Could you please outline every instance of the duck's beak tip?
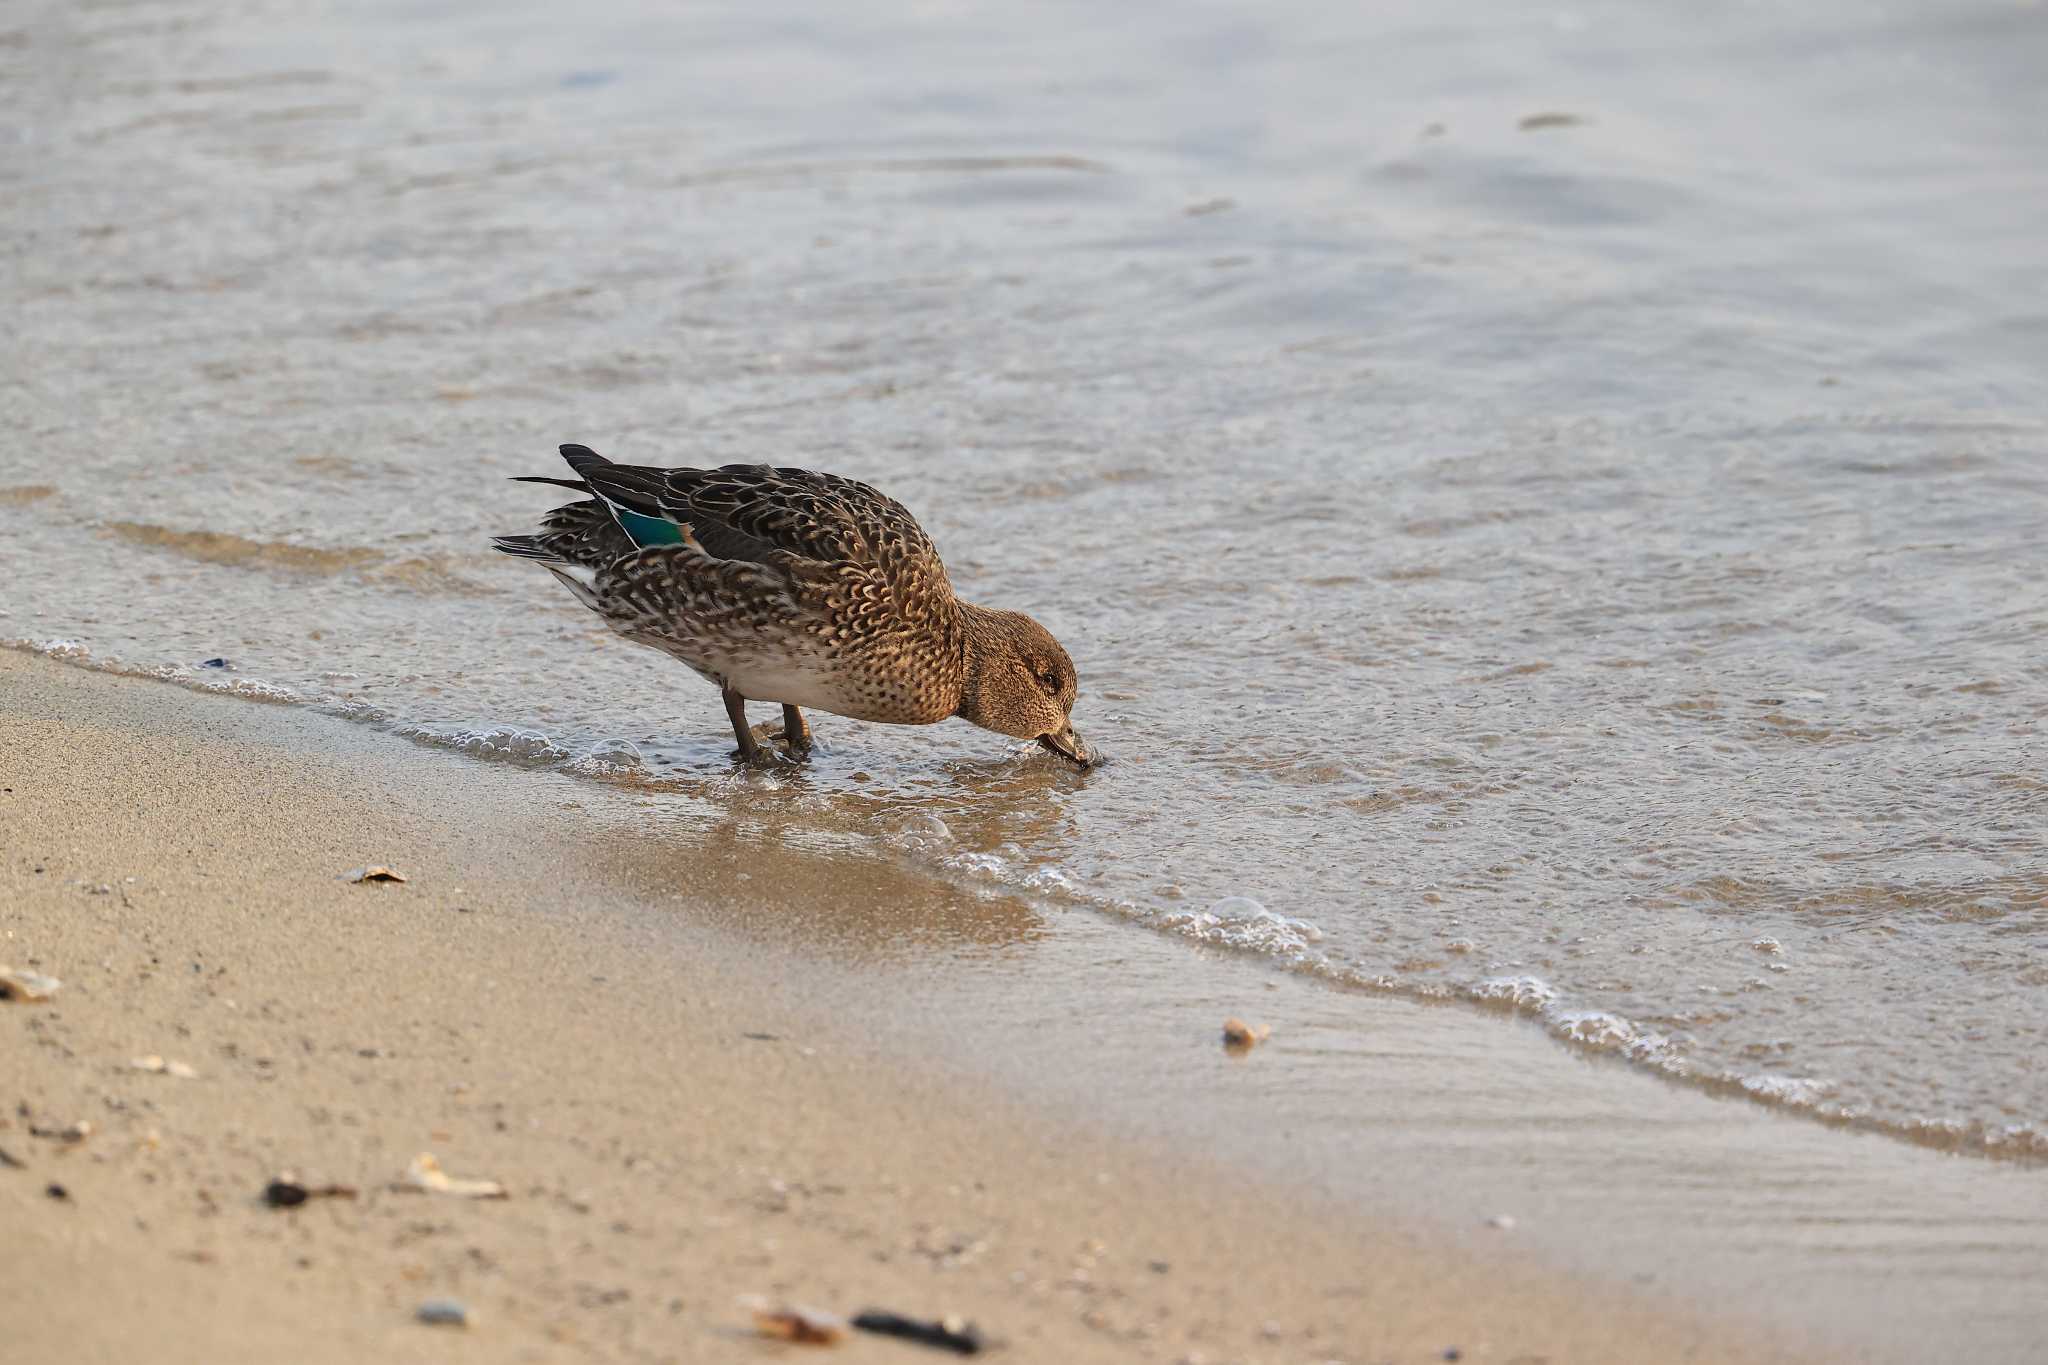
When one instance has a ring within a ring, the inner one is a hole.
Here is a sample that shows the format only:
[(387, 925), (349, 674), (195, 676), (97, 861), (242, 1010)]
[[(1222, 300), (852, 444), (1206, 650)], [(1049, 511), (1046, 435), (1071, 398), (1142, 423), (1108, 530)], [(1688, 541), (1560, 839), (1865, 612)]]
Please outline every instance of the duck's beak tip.
[(1038, 741), (1041, 746), (1065, 758), (1084, 771), (1099, 762), (1099, 755), (1088, 747), (1073, 730), (1069, 724), (1058, 731), (1040, 736)]

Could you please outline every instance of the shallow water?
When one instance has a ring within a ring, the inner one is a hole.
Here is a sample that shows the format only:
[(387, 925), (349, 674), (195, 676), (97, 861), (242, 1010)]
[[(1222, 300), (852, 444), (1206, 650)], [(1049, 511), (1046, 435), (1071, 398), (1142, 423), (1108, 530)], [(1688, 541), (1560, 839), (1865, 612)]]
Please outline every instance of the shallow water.
[[(771, 828), (828, 847), (877, 841), (910, 862), (1288, 960), (1331, 979), (1533, 1013), (1561, 1038), (1689, 1080), (1963, 1149), (2048, 1156), (2048, 767), (2044, 767), (2048, 398), (2048, 12), (2030, 5), (1582, 6), (912, 8), (885, 20), (830, 7), (350, 6), (286, 4), (51, 9), (0, 32), (0, 284), (17, 340), (0, 360), (2, 639), (104, 665), (343, 712), (438, 744), (646, 787), (673, 819)], [(639, 463), (796, 462), (871, 479), (922, 516), (965, 595), (1034, 612), (1066, 640), (1084, 675), (1077, 726), (1116, 761), (1087, 777), (963, 725), (904, 731), (816, 717), (823, 749), (803, 773), (736, 775), (716, 697), (688, 672), (610, 637), (543, 573), (488, 551), (551, 501), (503, 476), (551, 472), (564, 439)]]

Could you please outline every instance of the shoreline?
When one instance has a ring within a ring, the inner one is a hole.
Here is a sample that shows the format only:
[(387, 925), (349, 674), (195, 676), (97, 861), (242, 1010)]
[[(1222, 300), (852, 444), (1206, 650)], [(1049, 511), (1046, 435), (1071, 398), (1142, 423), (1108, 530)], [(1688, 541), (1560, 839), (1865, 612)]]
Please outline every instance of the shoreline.
[[(1743, 1302), (1739, 1263), (1763, 1283), (1782, 1277), (1792, 1240), (1709, 1248), (1727, 1229), (1670, 1227), (1662, 1264), (1643, 1261), (1684, 1182), (1641, 1164), (1663, 1148), (1806, 1178), (1809, 1206), (1917, 1181), (1928, 1200), (2008, 1208), (2019, 1175), (1687, 1093), (1470, 1013), (1360, 997), (1075, 913), (1049, 917), (1013, 896), (972, 897), (879, 861), (803, 845), (800, 813), (658, 810), (633, 792), (439, 754), (335, 719), (0, 653), (0, 722), (8, 748), (0, 959), (65, 981), (53, 1002), (0, 1004), (0, 1063), (18, 1079), (0, 1144), (26, 1167), (0, 1171), (12, 1229), (11, 1340), (47, 1359), (120, 1360), (168, 1336), (211, 1358), (687, 1359), (757, 1350), (735, 1297), (972, 1318), (1021, 1359), (1469, 1359), (1885, 1359), (1854, 1318), (1890, 1293), (1863, 1265), (1843, 1264), (1800, 1305)], [(504, 1181), (512, 1198), (477, 1202), (392, 1187), (422, 1150), (456, 1175)], [(279, 1169), (359, 1188), (360, 1197), (272, 1210), (256, 1197)], [(2010, 1305), (1981, 1329), (1936, 1321), (1939, 1338), (1993, 1360), (2032, 1325)], [(1213, 1030), (1227, 1012), (1276, 1022), (1275, 1038), (1248, 1058), (1224, 1058)], [(461, 1297), (478, 1318), (466, 1334), (414, 1323), (418, 1301)], [(338, 874), (374, 862), (400, 867), (404, 885), (350, 885)], [(191, 1080), (130, 1068), (149, 1053), (193, 1067)], [(879, 1359), (917, 1348), (858, 1336), (843, 1349)], [(33, 1135), (82, 1119), (96, 1130), (75, 1145)], [(1567, 1111), (1617, 1130), (1592, 1152)], [(1611, 1204), (1648, 1203), (1589, 1223), (1588, 1185)], [(1787, 1228), (1810, 1226), (1814, 1207), (1786, 1208)]]
[[(1328, 991), (1431, 1008), (1451, 1008), (1494, 1018), (1517, 1028), (1535, 1024), (1555, 1048), (1592, 1063), (1626, 1065), (1660, 1083), (1690, 1090), (1704, 1097), (1752, 1105), (1766, 1113), (1839, 1131), (1901, 1143), (1941, 1154), (2048, 1170), (2048, 1157), (2029, 1122), (1994, 1131), (1981, 1123), (1946, 1119), (1899, 1122), (1818, 1105), (1791, 1102), (1729, 1076), (1649, 1065), (1556, 1028), (1514, 1000), (1474, 993), (1434, 995), (1403, 987), (1384, 987), (1313, 969), (1305, 970), (1255, 950), (1245, 950), (1250, 964), (1303, 975)], [(381, 739), (396, 738), (422, 752), (530, 772), (544, 771), (594, 783), (613, 795), (648, 791), (629, 782), (544, 762), (483, 754), (429, 735), (392, 728), (385, 720), (337, 714), (321, 703), (256, 683), (226, 686), (186, 672), (156, 671), (58, 647), (69, 642), (22, 638), (0, 639), (0, 654), (17, 653), (109, 677), (161, 683), (207, 698), (227, 698), (312, 712), (366, 728)], [(997, 884), (978, 890), (947, 882), (947, 890), (958, 896), (985, 894), (990, 901), (1029, 899), (1025, 889)], [(1183, 946), (1190, 952), (1228, 955), (1235, 951), (1229, 944), (1190, 938)], [(703, 791), (683, 792), (663, 787), (654, 789), (658, 800), (702, 801)], [(908, 878), (945, 880), (938, 868), (912, 867), (904, 870)], [(1100, 914), (1110, 913), (1098, 904), (1077, 907)], [(1154, 927), (1134, 920), (1136, 928)]]

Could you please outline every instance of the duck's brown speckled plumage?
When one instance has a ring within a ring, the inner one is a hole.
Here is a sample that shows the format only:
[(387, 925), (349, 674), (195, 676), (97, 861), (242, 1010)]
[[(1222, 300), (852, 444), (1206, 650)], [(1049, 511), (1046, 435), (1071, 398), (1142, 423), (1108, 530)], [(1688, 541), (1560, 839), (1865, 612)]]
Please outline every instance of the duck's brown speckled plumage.
[(737, 465), (714, 469), (661, 469), (612, 464), (581, 445), (561, 448), (578, 480), (535, 479), (594, 493), (597, 497), (551, 510), (539, 535), (498, 538), (499, 549), (541, 561), (618, 633), (674, 656), (723, 689), (743, 754), (755, 756), (741, 708), (745, 699), (782, 702), (791, 745), (808, 740), (798, 706), (809, 706), (876, 723), (929, 724), (957, 715), (1003, 733), (1034, 739), (1081, 762), (1087, 758), (1067, 719), (1075, 697), (1075, 672), (1063, 648), (1030, 618), (959, 602), (932, 541), (904, 507), (863, 482), (803, 469)]

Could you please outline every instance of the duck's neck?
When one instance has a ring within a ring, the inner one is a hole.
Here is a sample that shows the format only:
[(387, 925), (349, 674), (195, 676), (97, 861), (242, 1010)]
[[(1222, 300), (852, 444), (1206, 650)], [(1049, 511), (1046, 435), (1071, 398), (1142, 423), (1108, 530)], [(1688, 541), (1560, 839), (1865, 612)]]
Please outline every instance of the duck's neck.
[(955, 599), (960, 621), (961, 676), (960, 695), (956, 714), (974, 724), (985, 724), (985, 699), (983, 694), (984, 660), (1008, 631), (1010, 613)]

